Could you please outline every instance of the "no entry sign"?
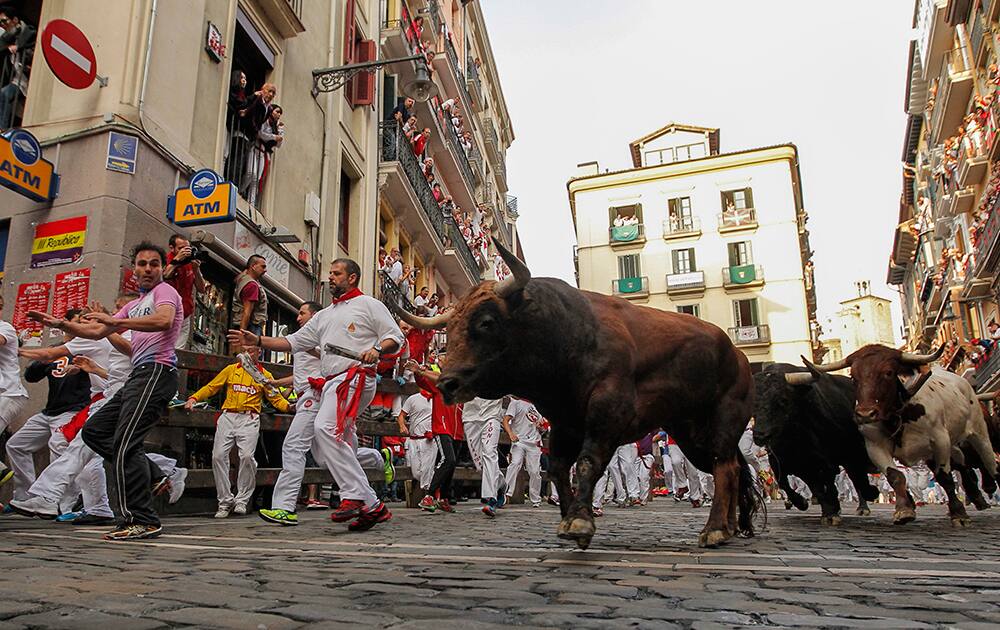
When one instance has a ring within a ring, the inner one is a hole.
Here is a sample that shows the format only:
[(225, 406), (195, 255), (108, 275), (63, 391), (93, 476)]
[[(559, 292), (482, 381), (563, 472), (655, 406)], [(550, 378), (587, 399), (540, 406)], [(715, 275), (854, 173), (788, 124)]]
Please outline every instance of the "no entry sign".
[(89, 87), (94, 81), (97, 71), (96, 58), (91, 44), (82, 31), (69, 21), (56, 19), (47, 24), (41, 36), (41, 42), (44, 58), (55, 76), (66, 85), (75, 89), (83, 89)]

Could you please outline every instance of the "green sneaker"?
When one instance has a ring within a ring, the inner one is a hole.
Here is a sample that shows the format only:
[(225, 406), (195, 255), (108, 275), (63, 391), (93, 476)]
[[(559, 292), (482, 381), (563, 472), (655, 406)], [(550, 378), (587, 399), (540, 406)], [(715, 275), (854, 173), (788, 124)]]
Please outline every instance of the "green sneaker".
[(384, 448), (380, 450), (384, 460), (384, 474), (386, 483), (389, 484), (394, 481), (396, 472), (392, 460), (392, 454), (389, 448)]
[(298, 524), (297, 513), (279, 509), (261, 509), (258, 513), (261, 518), (265, 521), (278, 524), (285, 526), (294, 526)]

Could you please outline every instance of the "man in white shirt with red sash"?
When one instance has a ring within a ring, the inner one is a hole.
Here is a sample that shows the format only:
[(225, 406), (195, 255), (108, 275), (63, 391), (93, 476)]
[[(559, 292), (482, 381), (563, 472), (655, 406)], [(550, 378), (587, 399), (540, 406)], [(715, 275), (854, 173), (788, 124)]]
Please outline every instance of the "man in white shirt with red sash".
[[(283, 338), (262, 337), (246, 330), (230, 330), (229, 342), (281, 352), (303, 352), (319, 346), (321, 353), (321, 378), (311, 379), (309, 384), (321, 393), (316, 419), (314, 443), (316, 459), (326, 465), (340, 488), (341, 505), (330, 515), (333, 522), (351, 521), (349, 531), (363, 531), (391, 518), (391, 514), (372, 488), (357, 457), (356, 417), (373, 401), (376, 385), (374, 366), (380, 356), (395, 351), (405, 339), (388, 309), (379, 301), (363, 294), (357, 287), (361, 273), (360, 266), (351, 259), (342, 258), (332, 261), (329, 280), (333, 302), (309, 320), (299, 331)], [(358, 359), (349, 358), (337, 352), (357, 355)]]

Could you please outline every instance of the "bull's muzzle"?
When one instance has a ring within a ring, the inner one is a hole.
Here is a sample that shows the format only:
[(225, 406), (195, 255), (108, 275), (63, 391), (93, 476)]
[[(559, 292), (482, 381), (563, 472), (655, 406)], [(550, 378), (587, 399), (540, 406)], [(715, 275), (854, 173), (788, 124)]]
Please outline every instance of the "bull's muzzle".
[(855, 413), (859, 423), (864, 424), (876, 422), (879, 420), (879, 416), (877, 408), (874, 406), (857, 405), (855, 409)]

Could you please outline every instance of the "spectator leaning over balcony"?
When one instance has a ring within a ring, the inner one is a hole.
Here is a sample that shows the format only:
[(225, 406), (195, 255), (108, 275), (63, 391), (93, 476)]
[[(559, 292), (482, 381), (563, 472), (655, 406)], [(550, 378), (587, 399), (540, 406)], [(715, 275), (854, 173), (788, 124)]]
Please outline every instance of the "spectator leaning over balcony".
[(471, 132), (467, 131), (464, 131), (461, 137), (461, 141), (460, 142), (463, 149), (468, 156), (472, 151), (473, 145)]
[(247, 84), (246, 75), (240, 70), (233, 70), (231, 77), (229, 95), (227, 103), (227, 113), (226, 124), (228, 136), (228, 142), (226, 146), (226, 163), (225, 174), (228, 179), (236, 180), (239, 173), (242, 173), (244, 161), (249, 150), (250, 140), (243, 130), (243, 124), (242, 120), (245, 115), (248, 100), (246, 92)]
[(410, 297), (415, 278), (418, 272), (418, 270), (412, 268), (408, 265), (403, 265), (402, 275), (398, 283), (400, 293), (407, 299), (411, 298)]
[(432, 193), (440, 208), (445, 199), (445, 196), (443, 192), (440, 183), (434, 182), (432, 188)]
[(414, 99), (410, 97), (405, 98), (400, 100), (390, 114), (390, 118), (400, 124), (403, 124), (411, 118), (410, 112), (415, 105)]
[(429, 289), (427, 286), (423, 286), (413, 301), (413, 304), (416, 310), (416, 314), (422, 316), (427, 316), (427, 304), (429, 300)]
[(251, 191), (253, 198), (248, 200), (255, 204), (261, 197), (270, 168), (271, 156), (276, 148), (281, 147), (284, 139), (284, 124), (281, 120), (283, 110), (278, 104), (272, 104), (269, 109), (267, 118), (258, 133), (258, 145), (261, 149), (260, 153), (256, 155), (255, 166), (256, 184)]
[(168, 240), (167, 264), (164, 270), (164, 280), (177, 291), (181, 298), (183, 311), (183, 323), (175, 344), (175, 349), (183, 349), (187, 344), (190, 336), (191, 320), (195, 310), (195, 292), (206, 292), (207, 286), (200, 270), (201, 261), (193, 258), (192, 249), (190, 243), (183, 235), (175, 233)]
[(428, 145), (431, 134), (431, 129), (428, 127), (424, 127), (423, 131), (412, 139), (412, 146), (414, 155), (419, 159), (423, 159)]
[(410, 115), (405, 121), (402, 127), (402, 133), (408, 141), (412, 143), (414, 136), (417, 132), (418, 122), (416, 116)]
[(393, 248), (390, 252), (388, 262), (388, 274), (393, 283), (398, 285), (402, 278), (403, 274), (403, 264), (401, 261), (401, 253), (397, 248)]
[(11, 78), (11, 82), (0, 88), (0, 128), (6, 130), (13, 126), (15, 111), (15, 102), (18, 96), (26, 97), (37, 33), (35, 27), (21, 20), (15, 8), (6, 5), (0, 8), (0, 26), (4, 31), (0, 36), (0, 42), (9, 52), (9, 56), (4, 61), (3, 73)]
[(418, 16), (411, 20), (407, 28), (407, 39), (417, 47), (422, 49), (422, 44), (420, 41), (420, 37), (422, 33), (423, 29), (424, 20), (423, 16)]
[(267, 320), (267, 296), (259, 279), (266, 273), (267, 267), (266, 260), (261, 256), (254, 254), (249, 257), (244, 270), (236, 278), (232, 306), (233, 324), (240, 329), (250, 331), (259, 336), (263, 331), (263, 327)]
[(423, 162), (422, 169), (423, 174), (425, 178), (429, 183), (434, 182), (435, 177), (434, 174), (434, 162), (432, 157), (426, 157)]
[(253, 140), (253, 146), (255, 150), (250, 151), (245, 170), (241, 177), (239, 189), (242, 196), (256, 206), (256, 190), (260, 175), (263, 169), (263, 149), (260, 143), (259, 135), (271, 114), (272, 104), (277, 92), (276, 87), (270, 83), (265, 83), (249, 100), (242, 119), (242, 125), (247, 136)]

